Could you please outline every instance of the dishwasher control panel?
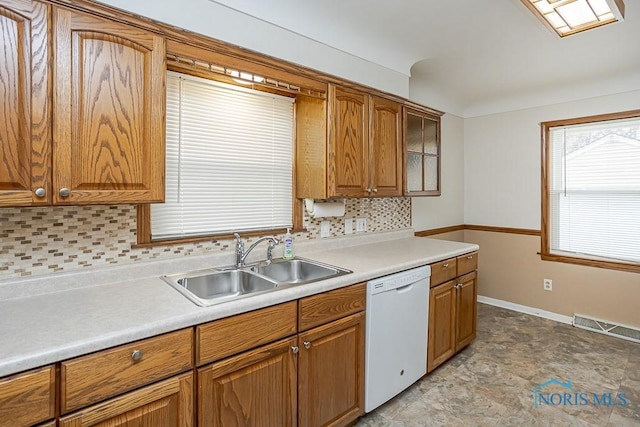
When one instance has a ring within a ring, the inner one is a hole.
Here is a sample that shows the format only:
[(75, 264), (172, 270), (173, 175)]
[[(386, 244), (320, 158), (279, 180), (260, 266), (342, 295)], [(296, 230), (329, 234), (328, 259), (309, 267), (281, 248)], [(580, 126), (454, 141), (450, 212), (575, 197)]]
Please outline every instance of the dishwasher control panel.
[(430, 277), (430, 272), (431, 268), (427, 265), (404, 272), (398, 273), (392, 275), (379, 278), (369, 282), (368, 291), (372, 294), (374, 294), (403, 287)]

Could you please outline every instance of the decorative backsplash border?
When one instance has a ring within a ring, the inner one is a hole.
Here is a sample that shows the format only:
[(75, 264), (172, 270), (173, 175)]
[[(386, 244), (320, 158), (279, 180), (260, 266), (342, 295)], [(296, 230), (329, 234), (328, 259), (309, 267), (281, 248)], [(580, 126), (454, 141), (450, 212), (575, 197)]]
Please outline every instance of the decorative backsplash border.
[[(130, 246), (136, 243), (136, 208), (132, 204), (111, 206), (74, 206), (19, 208), (0, 208), (0, 280), (94, 267), (138, 262), (146, 260), (171, 259), (193, 255), (203, 255), (222, 251), (233, 250), (234, 241), (224, 240), (134, 249)], [(368, 199), (346, 199), (346, 216), (337, 218), (311, 218), (305, 211), (304, 224), (307, 232), (294, 234), (294, 240), (320, 239), (320, 225), (323, 220), (330, 221), (330, 236), (344, 236), (344, 218), (367, 218), (367, 233), (397, 230), (411, 227), (411, 198), (373, 198)]]

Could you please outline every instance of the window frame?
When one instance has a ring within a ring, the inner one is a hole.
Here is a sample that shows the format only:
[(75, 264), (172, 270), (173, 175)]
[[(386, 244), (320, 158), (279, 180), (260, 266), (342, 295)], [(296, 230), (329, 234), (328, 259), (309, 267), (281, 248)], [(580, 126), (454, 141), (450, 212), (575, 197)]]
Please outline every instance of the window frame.
[(551, 209), (549, 185), (550, 171), (550, 132), (552, 128), (563, 126), (585, 124), (640, 117), (640, 109), (621, 112), (544, 122), (540, 123), (541, 129), (541, 248), (540, 255), (542, 260), (567, 263), (623, 271), (640, 273), (640, 263), (617, 261), (605, 258), (583, 255), (579, 256), (569, 253), (564, 254), (552, 253), (550, 247), (551, 236), (550, 223)]
[[(132, 248), (138, 248), (153, 247), (163, 245), (173, 245), (231, 239), (235, 236), (230, 233), (214, 233), (183, 237), (153, 238), (151, 224), (151, 204), (142, 204), (137, 206), (137, 225), (136, 229), (137, 243), (132, 245)], [(293, 204), (292, 221), (293, 225), (292, 232), (301, 232), (305, 231), (303, 224), (303, 209), (302, 200), (296, 198), (296, 142), (295, 138), (296, 110), (294, 106), (294, 132), (292, 164), (292, 196)], [(236, 81), (231, 78), (210, 72), (184, 67), (175, 67), (169, 64), (166, 71), (173, 71), (211, 80), (246, 88), (247, 86)], [(275, 229), (266, 229), (247, 232), (242, 232), (242, 237), (251, 237), (278, 234), (283, 234), (287, 231), (285, 227)], [(256, 85), (253, 89), (296, 98), (291, 93), (278, 91), (268, 87), (263, 87)]]

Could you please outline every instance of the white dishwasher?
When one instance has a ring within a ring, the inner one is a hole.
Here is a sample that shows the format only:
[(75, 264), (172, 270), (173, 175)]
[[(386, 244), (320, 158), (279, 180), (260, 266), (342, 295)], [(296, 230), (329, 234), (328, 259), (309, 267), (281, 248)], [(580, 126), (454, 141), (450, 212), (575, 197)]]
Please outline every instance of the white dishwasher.
[(424, 266), (376, 279), (367, 283), (366, 320), (365, 395), (365, 412), (369, 412), (398, 394), (426, 374), (426, 365), (427, 351), (430, 266)]

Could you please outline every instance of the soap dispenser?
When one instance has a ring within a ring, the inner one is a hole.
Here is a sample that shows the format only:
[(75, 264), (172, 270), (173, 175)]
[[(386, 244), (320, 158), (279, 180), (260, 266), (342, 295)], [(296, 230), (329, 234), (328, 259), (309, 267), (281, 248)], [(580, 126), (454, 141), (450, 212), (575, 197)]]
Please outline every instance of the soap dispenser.
[(292, 259), (294, 258), (293, 247), (293, 238), (290, 231), (290, 228), (287, 228), (287, 232), (284, 237), (284, 247), (283, 258), (286, 259)]

